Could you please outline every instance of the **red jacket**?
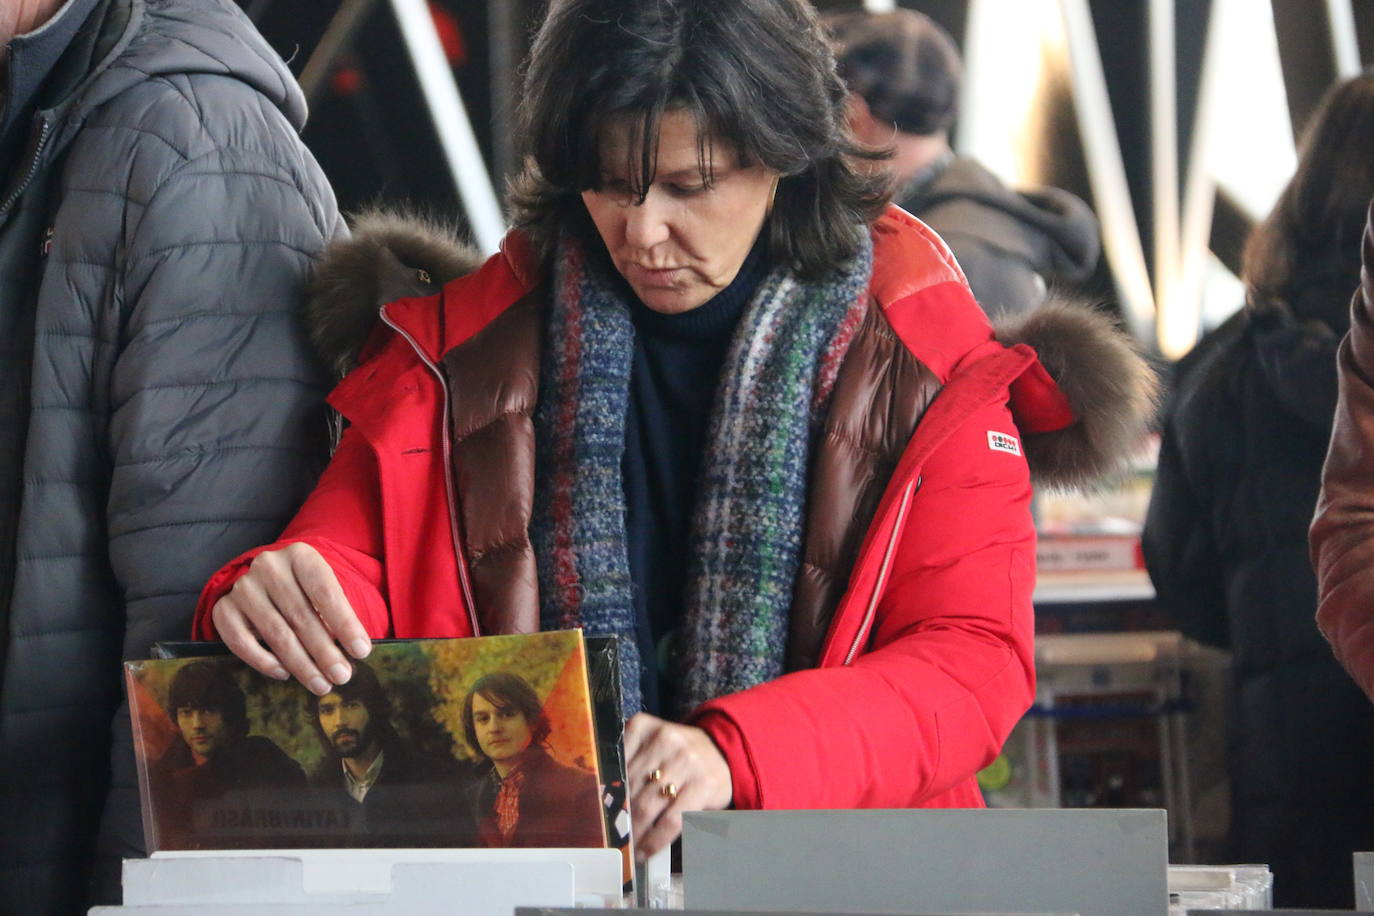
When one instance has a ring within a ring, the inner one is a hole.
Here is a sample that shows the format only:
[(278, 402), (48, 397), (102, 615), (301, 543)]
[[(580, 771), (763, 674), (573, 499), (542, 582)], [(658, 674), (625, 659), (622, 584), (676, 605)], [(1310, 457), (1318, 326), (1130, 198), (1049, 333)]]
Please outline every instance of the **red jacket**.
[[(898, 339), (944, 386), (921, 418), (885, 488), (821, 647), (816, 667), (706, 703), (691, 718), (714, 738), (731, 767), (737, 808), (806, 808), (982, 806), (974, 774), (991, 760), (1034, 696), (1032, 593), (1036, 571), (1027, 455), (1053, 483), (1081, 481), (1122, 457), (1151, 402), (1149, 371), (1105, 320), (1079, 309), (1050, 309), (1030, 318), (1021, 329), (1054, 351), (1053, 364), (1073, 367), (1076, 385), (1056, 385), (1030, 346), (999, 343), (944, 245), (918, 221), (894, 207), (874, 227), (873, 297)], [(389, 303), (362, 363), (334, 390), (329, 402), (351, 423), (317, 488), (275, 546), (306, 540), (329, 561), (365, 627), (375, 637), (440, 637), (502, 632), (501, 608), (476, 607), (449, 455), (446, 392), (437, 365), (443, 354), (479, 332), (536, 285), (533, 261), (521, 236), (515, 235), (477, 271), (447, 283), (438, 294)], [(209, 612), (258, 550), (232, 561), (207, 584), (196, 613), (195, 636), (214, 638)]]

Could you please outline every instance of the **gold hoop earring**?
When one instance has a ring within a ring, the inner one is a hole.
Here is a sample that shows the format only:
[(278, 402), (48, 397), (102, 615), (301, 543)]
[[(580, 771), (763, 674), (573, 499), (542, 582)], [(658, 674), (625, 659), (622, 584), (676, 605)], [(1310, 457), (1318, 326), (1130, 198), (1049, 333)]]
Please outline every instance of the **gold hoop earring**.
[(773, 211), (777, 192), (780, 182), (780, 175), (774, 179), (771, 187), (766, 207), (765, 216), (770, 216)]

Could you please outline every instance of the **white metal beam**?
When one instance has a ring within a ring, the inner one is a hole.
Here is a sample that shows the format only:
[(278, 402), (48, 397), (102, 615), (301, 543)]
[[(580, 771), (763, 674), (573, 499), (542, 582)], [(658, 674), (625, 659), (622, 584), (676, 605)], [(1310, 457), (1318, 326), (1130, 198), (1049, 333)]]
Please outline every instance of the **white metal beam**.
[(452, 70), (445, 56), (425, 0), (390, 0), (421, 89), (476, 243), (484, 252), (495, 253), (505, 232), (505, 223), (489, 174), (477, 143)]
[(1178, 273), (1180, 257), (1179, 215), (1178, 117), (1176, 79), (1176, 34), (1174, 0), (1150, 0), (1147, 8), (1148, 26), (1148, 76), (1149, 86), (1155, 307), (1157, 338), (1163, 345), (1162, 332), (1168, 312), (1176, 306)]
[(1077, 121), (1082, 138), (1094, 200), (1102, 231), (1104, 251), (1116, 279), (1125, 315), (1132, 331), (1143, 341), (1154, 338), (1154, 298), (1126, 177), (1120, 144), (1109, 99), (1101, 57), (1087, 0), (1059, 0), (1069, 51)]
[(1332, 48), (1337, 76), (1343, 79), (1357, 76), (1361, 70), (1360, 56), (1356, 26), (1352, 4), (1353, 0), (1326, 0), (1326, 4), (1331, 32)]
[(1198, 93), (1185, 182), (1180, 231), (1180, 262), (1176, 289), (1158, 316), (1158, 340), (1161, 351), (1167, 358), (1180, 358), (1195, 344), (1200, 330), (1204, 288), (1217, 186), (1211, 170), (1210, 155), (1219, 90), (1220, 47), (1232, 8), (1232, 0), (1212, 0), (1201, 62)]

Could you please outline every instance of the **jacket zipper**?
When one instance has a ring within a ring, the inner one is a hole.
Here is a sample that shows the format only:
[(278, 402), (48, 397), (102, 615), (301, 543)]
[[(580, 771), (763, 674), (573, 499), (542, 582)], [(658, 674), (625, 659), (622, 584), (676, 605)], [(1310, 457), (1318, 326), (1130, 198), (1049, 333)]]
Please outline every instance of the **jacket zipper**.
[(456, 498), (451, 459), (451, 446), (448, 429), (449, 417), (449, 393), (446, 379), (438, 366), (429, 359), (412, 335), (392, 321), (384, 306), (379, 313), (382, 321), (408, 341), (416, 354), (437, 379), (443, 394), (443, 407), (442, 454), (451, 537), (457, 563), (460, 586), (474, 636), (480, 635), (468, 569), (460, 538), (456, 506)]
[(905, 520), (909, 510), (911, 500), (923, 481), (918, 474), (915, 479), (907, 483), (904, 489), (897, 516), (885, 550), (880, 570), (860, 626), (842, 664), (849, 665), (857, 655), (871, 628), (876, 612), (876, 607), (887, 579), (899, 536), (904, 527)]
[(39, 135), (30, 158), (29, 168), (27, 172), (11, 194), (0, 207), (0, 215), (5, 215), (31, 183), (38, 171), (42, 154), (45, 148), (51, 128), (51, 121), (45, 118), (41, 122)]

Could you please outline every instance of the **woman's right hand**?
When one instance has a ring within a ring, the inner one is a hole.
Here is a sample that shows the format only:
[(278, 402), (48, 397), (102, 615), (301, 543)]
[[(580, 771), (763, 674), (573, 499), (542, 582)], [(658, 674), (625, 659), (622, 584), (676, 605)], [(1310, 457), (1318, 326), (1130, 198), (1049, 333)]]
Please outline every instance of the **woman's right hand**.
[(283, 681), (292, 675), (316, 695), (324, 695), (349, 680), (353, 671), (339, 645), (343, 645), (354, 658), (364, 658), (372, 650), (369, 637), (345, 595), (333, 570), (316, 549), (303, 542), (294, 542), (279, 549), (261, 552), (250, 563), (249, 569), (211, 609), (211, 619), (220, 637), (233, 653), (262, 674)]

